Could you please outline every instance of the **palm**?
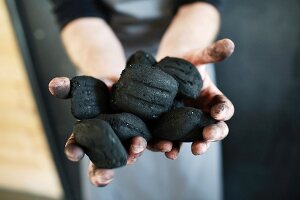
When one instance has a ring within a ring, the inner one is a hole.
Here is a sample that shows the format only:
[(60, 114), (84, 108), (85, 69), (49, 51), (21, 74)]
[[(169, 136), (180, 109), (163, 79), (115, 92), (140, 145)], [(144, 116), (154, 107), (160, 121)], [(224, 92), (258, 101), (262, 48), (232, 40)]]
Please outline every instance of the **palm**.
[[(227, 39), (223, 39), (225, 40), (220, 40), (203, 50), (199, 49), (193, 50), (186, 53), (182, 55), (182, 57), (197, 66), (198, 71), (201, 75), (203, 82), (203, 86), (196, 101), (188, 101), (187, 104), (188, 105), (202, 109), (206, 112), (210, 112), (212, 116), (217, 118), (219, 120), (228, 120), (233, 115), (234, 109), (232, 104), (216, 86), (211, 79), (205, 68), (205, 64), (213, 63), (221, 61), (228, 57), (232, 54), (234, 49), (234, 45), (232, 41)], [(216, 114), (212, 108), (217, 105), (219, 109), (223, 109), (225, 105), (229, 110), (228, 116), (216, 116)]]
[[(205, 64), (213, 63), (221, 61), (228, 57), (232, 54), (234, 49), (234, 45), (232, 41), (228, 39), (218, 41), (205, 49), (196, 49), (185, 53), (181, 55), (177, 55), (175, 56), (180, 57), (190, 62), (195, 65), (198, 69), (201, 75), (203, 82), (203, 86), (199, 93), (199, 97), (195, 100), (190, 100), (185, 102), (185, 105), (199, 108), (208, 113), (214, 118), (219, 121), (218, 123), (205, 127), (203, 131), (203, 136), (204, 140), (198, 141), (193, 142), (192, 147), (192, 152), (196, 155), (204, 153), (208, 149), (210, 141), (218, 141), (223, 139), (227, 135), (229, 130), (225, 122), (223, 122), (231, 118), (234, 112), (234, 107), (230, 100), (226, 98), (220, 90), (216, 86), (213, 82), (208, 74), (205, 69)], [(163, 147), (165, 147), (163, 152), (165, 152), (167, 157), (171, 159), (176, 158), (179, 151), (180, 145), (173, 143), (169, 141), (156, 141), (148, 146), (150, 149), (155, 150), (162, 151)], [(169, 149), (168, 151), (165, 149)], [(168, 54), (164, 55), (167, 56)]]

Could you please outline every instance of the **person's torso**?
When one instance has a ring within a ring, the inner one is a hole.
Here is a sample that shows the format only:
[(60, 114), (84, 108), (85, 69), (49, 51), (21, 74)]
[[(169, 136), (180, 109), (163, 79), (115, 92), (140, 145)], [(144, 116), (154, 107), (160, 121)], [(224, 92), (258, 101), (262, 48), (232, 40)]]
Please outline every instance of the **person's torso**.
[(137, 50), (143, 47), (148, 47), (145, 50), (155, 53), (156, 50), (159, 43), (159, 41), (171, 20), (173, 12), (173, 0), (102, 0), (102, 1), (108, 9), (110, 13), (110, 19), (109, 21), (110, 25), (124, 46), (127, 56)]
[[(153, 200), (158, 200), (162, 199), (169, 200), (183, 199), (194, 200), (198, 199), (213, 200), (221, 200), (221, 173), (220, 144), (212, 145), (211, 149), (204, 156), (196, 157), (191, 153), (190, 144), (183, 144), (178, 160), (174, 161), (169, 160), (161, 153), (157, 153), (146, 151), (134, 165), (124, 167), (116, 170), (115, 180), (108, 186), (104, 188), (94, 188), (88, 181), (86, 175), (87, 160), (82, 164), (84, 193), (84, 199), (93, 200), (132, 200), (136, 199)], [(172, 0), (102, 0), (110, 10), (111, 16), (109, 22), (114, 31), (122, 43), (127, 56), (140, 49), (148, 51), (154, 54), (158, 46), (160, 39), (171, 20), (173, 8)]]

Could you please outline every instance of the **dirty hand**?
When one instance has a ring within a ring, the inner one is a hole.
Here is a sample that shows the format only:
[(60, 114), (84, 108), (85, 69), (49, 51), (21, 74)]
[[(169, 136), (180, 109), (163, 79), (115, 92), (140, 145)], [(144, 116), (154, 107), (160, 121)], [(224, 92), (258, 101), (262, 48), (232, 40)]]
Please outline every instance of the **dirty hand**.
[[(185, 102), (187, 106), (197, 107), (208, 113), (215, 119), (219, 121), (215, 124), (210, 125), (204, 128), (202, 134), (204, 139), (192, 142), (191, 150), (194, 155), (199, 155), (205, 153), (208, 149), (211, 142), (219, 141), (223, 139), (227, 136), (229, 131), (228, 127), (224, 121), (230, 120), (234, 113), (234, 107), (230, 100), (220, 91), (212, 81), (205, 69), (205, 64), (214, 63), (219, 62), (229, 57), (234, 52), (234, 43), (228, 39), (224, 39), (216, 42), (204, 49), (196, 49), (177, 55), (169, 55), (165, 52), (159, 52), (158, 57), (167, 56), (173, 56), (182, 58), (187, 60), (196, 66), (202, 76), (203, 82), (203, 87), (201, 90), (197, 99)], [(164, 152), (167, 158), (175, 160), (179, 153), (181, 143), (164, 140), (156, 140), (149, 143), (147, 148), (153, 151), (157, 151)]]
[[(105, 186), (110, 183), (113, 179), (114, 175), (114, 171), (111, 169), (102, 169), (96, 168), (94, 164), (90, 161), (88, 169), (88, 175), (92, 184), (99, 187)], [(69, 97), (70, 87), (70, 79), (65, 77), (56, 77), (50, 81), (49, 86), (49, 90), (52, 95), (58, 98), (65, 99)], [(128, 158), (127, 163), (128, 165), (133, 164), (146, 148), (147, 144), (146, 140), (142, 137), (135, 137), (131, 139), (131, 143), (128, 149)], [(77, 144), (73, 133), (67, 141), (65, 147), (65, 153), (67, 158), (71, 161), (77, 162), (81, 160), (84, 156), (84, 152), (81, 147)], [(107, 85), (111, 85), (111, 83), (117, 79), (117, 77), (112, 80), (103, 80)]]

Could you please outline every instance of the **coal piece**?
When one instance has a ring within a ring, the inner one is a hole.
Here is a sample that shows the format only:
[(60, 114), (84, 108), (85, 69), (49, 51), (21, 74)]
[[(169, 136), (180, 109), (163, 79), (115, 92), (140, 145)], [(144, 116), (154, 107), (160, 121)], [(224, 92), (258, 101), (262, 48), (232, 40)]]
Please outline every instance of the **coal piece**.
[(108, 169), (117, 168), (126, 165), (127, 161), (127, 153), (121, 142), (116, 135), (110, 125), (106, 122), (100, 119), (90, 119), (84, 120), (78, 122), (74, 125), (73, 132), (75, 136), (75, 139), (79, 145), (83, 148), (84, 151), (97, 168), (101, 168)]
[(202, 139), (202, 132), (204, 127), (211, 124), (216, 123), (216, 121), (208, 115), (204, 113), (199, 109), (194, 108), (190, 107), (185, 107), (183, 108), (179, 108), (168, 112), (161, 116), (159, 120), (158, 120), (152, 133), (154, 137), (173, 141), (190, 142), (197, 140)]
[(173, 110), (179, 108), (185, 107), (184, 102), (181, 100), (175, 98), (173, 102), (173, 104), (171, 108), (171, 110)]
[(157, 63), (155, 59), (150, 53), (143, 51), (140, 50), (136, 52), (129, 57), (126, 63), (126, 67), (130, 65), (137, 64), (142, 64), (154, 66)]
[(146, 124), (138, 117), (130, 113), (122, 113), (118, 114), (100, 114), (97, 118), (104, 120), (109, 123), (118, 137), (121, 141), (122, 142), (126, 142), (130, 139), (136, 136), (142, 136), (147, 141), (149, 141), (152, 137), (149, 130), (148, 129)]
[(87, 76), (77, 76), (71, 79), (71, 91), (70, 89), (71, 97), (71, 111), (74, 117), (78, 119), (88, 119), (93, 118), (97, 116), (101, 113), (107, 113), (109, 110), (109, 91), (105, 83), (100, 80)]
[(113, 107), (114, 107), (124, 112), (129, 112), (134, 114), (145, 120), (150, 119), (154, 119), (158, 117), (163, 113), (167, 111), (171, 108), (174, 99), (177, 93), (178, 88), (178, 84), (176, 80), (171, 76), (157, 68), (152, 66), (146, 65), (130, 65), (122, 72), (121, 77), (114, 87), (112, 94), (112, 100), (111, 100)]
[(166, 57), (159, 62), (158, 62), (156, 66), (163, 71), (171, 75), (179, 84), (178, 93), (178, 97), (183, 98), (189, 98), (194, 99), (198, 96), (199, 92), (203, 85), (202, 79), (200, 74), (195, 66), (189, 62), (183, 59), (171, 57)]

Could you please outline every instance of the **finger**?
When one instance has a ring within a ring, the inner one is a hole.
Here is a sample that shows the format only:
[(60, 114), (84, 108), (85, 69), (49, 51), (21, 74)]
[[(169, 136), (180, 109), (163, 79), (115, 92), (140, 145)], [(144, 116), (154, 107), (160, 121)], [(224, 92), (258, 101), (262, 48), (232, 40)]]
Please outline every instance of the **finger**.
[(219, 121), (226, 121), (230, 119), (233, 115), (235, 110), (233, 105), (231, 101), (220, 91), (212, 81), (205, 71), (200, 71), (202, 74), (204, 79), (205, 79), (202, 90), (201, 91), (196, 101), (190, 101), (186, 102), (186, 103), (202, 109), (203, 111), (208, 112), (210, 113), (213, 118)]
[(203, 154), (207, 151), (210, 146), (210, 142), (206, 141), (196, 141), (192, 143), (191, 150), (194, 155), (199, 155)]
[(131, 165), (135, 163), (137, 161), (138, 157), (140, 157), (142, 155), (142, 151), (141, 153), (128, 155), (127, 164), (127, 165)]
[(135, 137), (131, 139), (131, 144), (129, 150), (129, 154), (137, 154), (142, 152), (146, 149), (147, 145), (147, 141), (142, 137), (138, 136), (139, 137)]
[(149, 141), (147, 148), (152, 151), (157, 152), (168, 152), (172, 150), (173, 143), (171, 141), (165, 140), (154, 140), (150, 142)]
[(232, 103), (225, 95), (221, 94), (222, 95), (217, 95), (213, 98), (212, 102), (212, 106), (210, 111), (211, 115), (214, 119), (219, 120), (225, 121), (230, 119), (233, 115), (234, 113), (234, 107)]
[(69, 97), (70, 89), (70, 79), (66, 77), (56, 77), (50, 81), (49, 85), (48, 85), (50, 93), (54, 96), (58, 98), (64, 99)]
[(165, 156), (170, 159), (173, 160), (177, 159), (178, 155), (180, 151), (181, 145), (183, 143), (178, 142), (174, 142), (173, 145), (172, 150), (168, 152), (165, 153)]
[(109, 184), (113, 179), (114, 175), (114, 171), (110, 169), (97, 169), (95, 165), (91, 162), (90, 161), (88, 168), (88, 175), (92, 184), (98, 187), (103, 187)]
[(64, 151), (67, 158), (71, 161), (77, 162), (81, 160), (84, 156), (85, 155), (81, 147), (80, 148), (78, 144), (77, 145), (73, 132), (67, 141), (65, 145), (65, 147)]
[(222, 121), (219, 122), (215, 124), (212, 124), (208, 126), (206, 126), (203, 130), (203, 136), (204, 140), (209, 141), (218, 141), (223, 139), (228, 135), (229, 131), (229, 129), (226, 123)]
[(233, 42), (229, 39), (223, 39), (217, 41), (204, 49), (197, 49), (189, 52), (184, 55), (184, 59), (188, 60), (189, 61), (195, 65), (200, 65), (219, 62), (231, 56), (234, 51), (235, 46)]
[(103, 81), (108, 87), (110, 90), (113, 85), (114, 84), (118, 81), (119, 77), (100, 77), (99, 79)]
[(130, 165), (136, 162), (138, 157), (140, 157), (146, 148), (147, 146), (147, 142), (143, 137), (139, 137), (139, 136), (131, 139), (131, 144), (129, 148), (127, 163), (129, 165)]

